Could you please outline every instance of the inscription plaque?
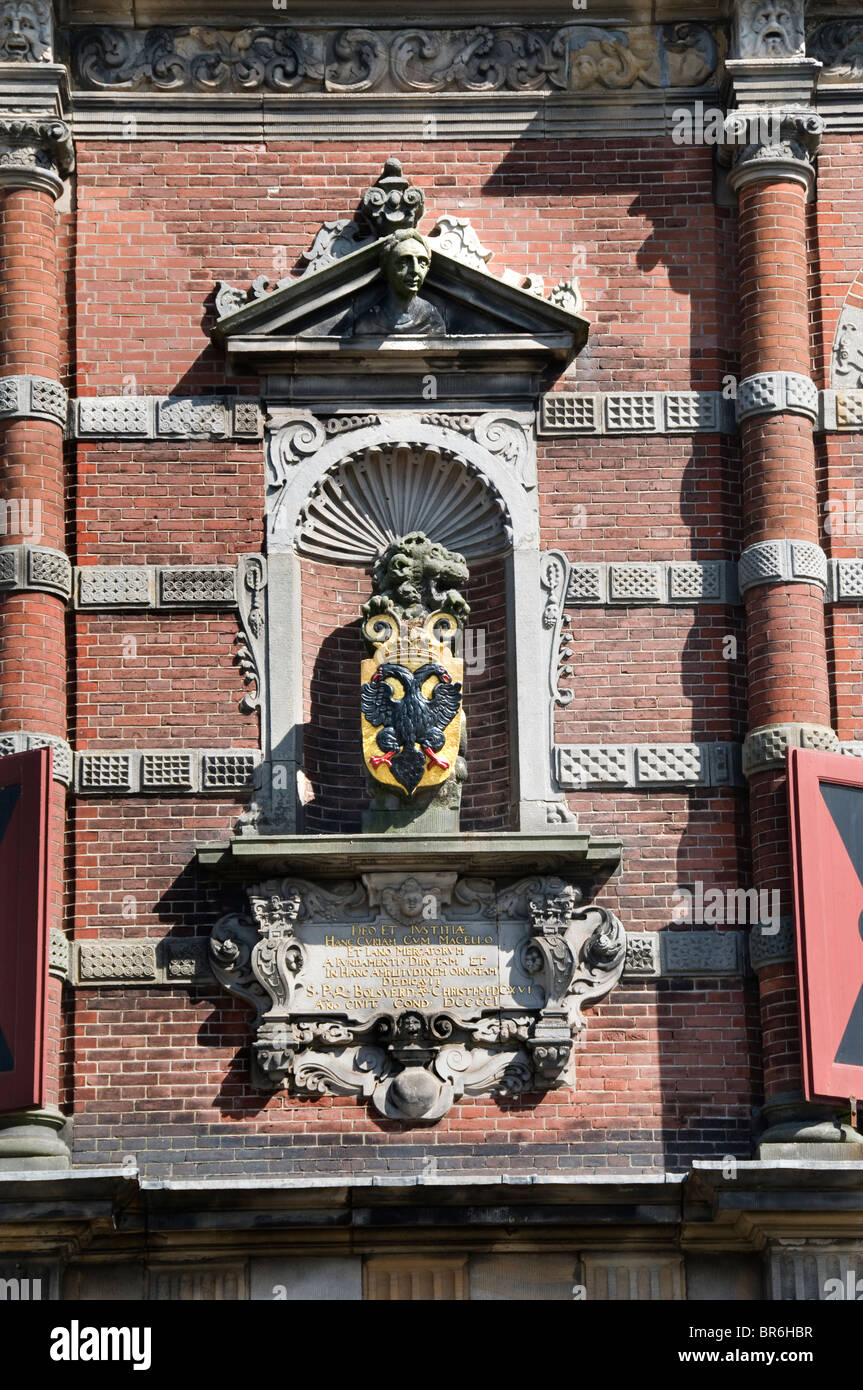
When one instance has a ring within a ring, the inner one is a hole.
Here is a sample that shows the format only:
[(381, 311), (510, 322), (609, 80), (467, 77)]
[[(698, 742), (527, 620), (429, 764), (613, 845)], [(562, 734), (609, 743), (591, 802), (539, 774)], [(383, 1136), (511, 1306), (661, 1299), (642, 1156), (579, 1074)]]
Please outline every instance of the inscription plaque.
[(337, 885), (295, 880), (273, 881), (247, 889), (250, 913), (226, 915), (213, 928), (210, 941), (211, 964), (218, 980), (253, 1007), (252, 1076), (260, 1088), (291, 1087), (297, 1094), (355, 1094), (369, 1099), (380, 1114), (416, 1123), (437, 1121), (463, 1095), (493, 1094), (502, 1099), (570, 1082), (573, 1037), (587, 1027), (582, 1008), (605, 997), (618, 981), (625, 961), (625, 934), (616, 916), (595, 905), (582, 906), (582, 892), (574, 883), (539, 877), (511, 882), (462, 878), (443, 873), (420, 878), (378, 873)]

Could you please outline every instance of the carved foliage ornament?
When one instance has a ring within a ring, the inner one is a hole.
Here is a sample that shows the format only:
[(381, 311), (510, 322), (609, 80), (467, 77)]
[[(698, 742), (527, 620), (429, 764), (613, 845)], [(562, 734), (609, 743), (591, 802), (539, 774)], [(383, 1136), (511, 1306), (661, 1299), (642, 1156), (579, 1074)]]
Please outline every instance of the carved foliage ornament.
[(0, 62), (17, 62), (28, 63), (52, 61), (53, 50), (52, 11), (50, 0), (0, 0)]
[(23, 168), (46, 171), (49, 175), (69, 175), (75, 168), (74, 147), (69, 125), (55, 117), (13, 116), (0, 116), (0, 168)]
[[(291, 1088), (295, 1094), (368, 1097), (378, 1114), (410, 1123), (436, 1122), (461, 1096), (489, 1094), (508, 1101), (525, 1092), (563, 1085), (571, 1078), (572, 1039), (586, 1028), (584, 1009), (606, 997), (621, 976), (627, 943), (620, 921), (603, 908), (581, 905), (581, 890), (573, 883), (537, 877), (502, 887), (491, 881), (418, 873), (402, 881), (399, 874), (366, 875), (366, 880), (324, 886), (300, 880), (271, 881), (248, 889), (249, 913), (224, 916), (212, 929), (209, 960), (217, 980), (252, 1009), (252, 1080), (259, 1089)], [(380, 915), (388, 897), (396, 898), (398, 913)]]
[(686, 87), (703, 85), (713, 77), (721, 54), (716, 34), (703, 24), (677, 23), (654, 27), (638, 26), (626, 30), (577, 25), (553, 29), (506, 25), (437, 29), (376, 30), (347, 28), (307, 32), (281, 26), (260, 26), (236, 32), (201, 26), (133, 31), (102, 27), (73, 31), (73, 79), (92, 89), (239, 91), (251, 90), (345, 92), (382, 91), (438, 93), (449, 91), (478, 92)]

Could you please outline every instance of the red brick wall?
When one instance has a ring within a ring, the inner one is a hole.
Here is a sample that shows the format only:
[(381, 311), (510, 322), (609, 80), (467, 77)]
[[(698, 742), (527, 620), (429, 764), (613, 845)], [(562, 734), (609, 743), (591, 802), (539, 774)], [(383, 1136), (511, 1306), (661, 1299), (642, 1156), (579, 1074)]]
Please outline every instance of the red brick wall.
[[(577, 1088), (509, 1105), (468, 1101), (430, 1131), (377, 1121), (355, 1101), (266, 1098), (248, 1088), (246, 1016), (220, 989), (77, 990), (70, 1024), (77, 1156), (147, 1155), (156, 1174), (170, 1156), (214, 1173), (240, 1151), (248, 1163), (303, 1171), (409, 1169), (428, 1157), (451, 1170), (471, 1163), (476, 1146), (493, 1162), (527, 1171), (610, 1161), (644, 1166), (715, 1153), (749, 1154), (750, 1107), (758, 1095), (757, 1012), (752, 982), (738, 980), (626, 983), (595, 1013), (577, 1062)], [(402, 145), (405, 170), (427, 193), (426, 229), (445, 211), (468, 218), (494, 257), (490, 268), (542, 273), (547, 285), (577, 275), (593, 325), (589, 345), (558, 384), (596, 390), (718, 388), (736, 361), (735, 215), (712, 204), (712, 151), (647, 141), (524, 141), (509, 150), (499, 143)], [(80, 144), (69, 356), (76, 394), (257, 392), (254, 377), (233, 377), (208, 337), (214, 282), (290, 275), (323, 221), (349, 215), (391, 150), (375, 143), (214, 147), (209, 144)], [(734, 558), (741, 547), (738, 442), (702, 436), (539, 441), (542, 546), (562, 548), (573, 560)], [(743, 660), (724, 661), (722, 639), (740, 633), (740, 614), (716, 607), (571, 609), (575, 702), (558, 717), (558, 736), (572, 741), (738, 739), (744, 720)], [(216, 563), (262, 547), (265, 478), (260, 444), (79, 444), (73, 486), (76, 557), (81, 563)], [(75, 618), (74, 732), (80, 747), (249, 745), (257, 721), (236, 711), (242, 688), (231, 659), (232, 615), (81, 614)], [(69, 915), (78, 935), (202, 934), (235, 898), (192, 866), (195, 844), (228, 838), (245, 799), (87, 797), (74, 805), (70, 859), (76, 876)], [(668, 926), (673, 888), (700, 878), (731, 887), (748, 882), (744, 793), (719, 790), (571, 795), (583, 829), (624, 839), (623, 872), (598, 888), (633, 930)], [(304, 563), (303, 664), (307, 677), (305, 761), (317, 798), (307, 809), (307, 829), (353, 831), (365, 796), (357, 731), (358, 611), (371, 586), (364, 571)], [(502, 828), (512, 799), (508, 768), (503, 563), (472, 565), (470, 625), (485, 636), (485, 670), (467, 674), (468, 767), (462, 824), (471, 829)], [(121, 661), (127, 637), (137, 640), (137, 664)], [(545, 703), (547, 672), (536, 672), (536, 700)]]

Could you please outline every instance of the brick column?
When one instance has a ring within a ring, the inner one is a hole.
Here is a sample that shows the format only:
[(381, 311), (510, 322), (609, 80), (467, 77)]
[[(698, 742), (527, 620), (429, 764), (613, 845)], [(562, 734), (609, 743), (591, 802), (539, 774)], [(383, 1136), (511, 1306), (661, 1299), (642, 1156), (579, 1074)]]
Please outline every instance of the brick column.
[[(61, 175), (72, 170), (72, 147), (68, 126), (52, 116), (0, 119), (0, 369), (0, 560), (0, 738), (6, 736), (5, 748), (24, 749), (48, 741), (54, 746), (54, 806), (49, 841), (50, 877), (49, 926), (62, 926), (63, 849), (66, 792), (61, 780), (67, 770), (65, 600), (69, 569), (65, 554), (63, 427), (66, 395), (59, 380), (63, 296), (58, 281), (55, 200), (64, 187)], [(45, 1063), (47, 1078), (45, 1110), (0, 1117), (0, 1168), (69, 1166), (68, 1152), (58, 1133), (64, 1122), (60, 1110), (61, 981), (51, 976), (47, 982)]]
[(836, 1124), (829, 1109), (804, 1105), (796, 973), (790, 927), (792, 892), (785, 756), (789, 744), (817, 748), (839, 748), (832, 728), (823, 610), (827, 565), (819, 541), (813, 428), (817, 415), (817, 390), (810, 377), (807, 230), (807, 205), (814, 193), (814, 160), (823, 123), (812, 113), (769, 110), (730, 116), (728, 130), (739, 152), (728, 179), (739, 198), (739, 261), (741, 374), (736, 407), (741, 429), (744, 550), (740, 562), (740, 582), (745, 602), (749, 716), (743, 763), (748, 778), (754, 885), (760, 890), (778, 891), (783, 925), (779, 934), (773, 922), (753, 928), (753, 960), (759, 973), (767, 1131), (760, 1142), (763, 1156), (786, 1151), (788, 1143), (844, 1143), (848, 1154), (860, 1137)]

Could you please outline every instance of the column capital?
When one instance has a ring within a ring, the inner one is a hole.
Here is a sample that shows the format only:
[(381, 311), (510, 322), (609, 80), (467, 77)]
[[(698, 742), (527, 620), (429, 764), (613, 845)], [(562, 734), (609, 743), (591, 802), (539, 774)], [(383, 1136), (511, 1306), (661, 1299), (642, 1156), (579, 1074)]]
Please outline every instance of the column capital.
[(721, 161), (729, 168), (728, 183), (734, 193), (756, 182), (794, 181), (802, 184), (811, 198), (815, 183), (815, 161), (825, 126), (823, 119), (813, 110), (752, 109), (732, 111), (725, 119), (725, 139), (720, 151)]
[(0, 115), (0, 187), (13, 188), (30, 188), (49, 192), (56, 200), (63, 192), (63, 178), (73, 172), (75, 165), (74, 147), (70, 127), (54, 115)]

